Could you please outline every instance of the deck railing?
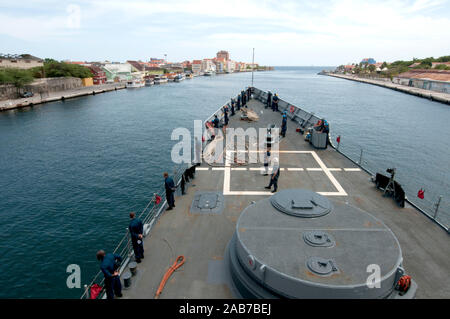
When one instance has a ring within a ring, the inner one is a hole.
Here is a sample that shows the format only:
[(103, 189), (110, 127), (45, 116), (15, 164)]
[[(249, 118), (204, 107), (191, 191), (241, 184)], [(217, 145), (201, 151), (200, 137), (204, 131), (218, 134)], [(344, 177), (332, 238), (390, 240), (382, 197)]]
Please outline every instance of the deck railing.
[[(167, 202), (165, 195), (165, 188), (162, 182), (161, 186), (146, 206), (137, 216), (141, 220), (144, 225), (144, 237), (148, 236), (155, 223), (165, 209)], [(119, 242), (113, 251), (113, 253), (120, 255), (122, 258), (122, 262), (119, 269), (119, 274), (123, 273), (134, 254), (127, 226), (124, 230), (124, 234)], [(104, 286), (104, 278), (102, 272), (99, 270), (89, 284), (84, 286), (84, 291), (80, 299), (90, 299), (90, 288), (95, 282), (101, 286)], [(172, 176), (176, 185), (180, 184), (182, 176), (188, 166), (182, 165), (175, 168)], [(161, 197), (160, 203), (156, 203), (156, 195)], [(104, 295), (104, 291), (97, 297), (101, 299)]]
[[(423, 199), (419, 199), (417, 195), (418, 189), (415, 189), (406, 182), (402, 181), (400, 176), (399, 182), (401, 183), (406, 195), (406, 201), (417, 209), (448, 232), (449, 232), (450, 208), (450, 202), (440, 194), (434, 194), (430, 191), (425, 189), (425, 195)], [(383, 173), (388, 168), (392, 166), (383, 167), (377, 159), (375, 153), (353, 141), (349, 140), (344, 136), (340, 136), (340, 141), (339, 145), (336, 141), (338, 134), (332, 132), (330, 135), (330, 143), (337, 151), (345, 156), (361, 168), (373, 176), (377, 172)], [(395, 163), (390, 163), (393, 167), (395, 167)]]
[[(413, 206), (448, 232), (449, 232), (450, 206), (449, 198), (445, 198), (440, 194), (431, 194), (428, 190), (425, 194), (424, 199), (418, 199), (417, 194), (418, 190), (414, 190), (407, 184), (402, 184), (407, 197), (406, 201)], [(337, 134), (330, 132), (330, 143), (333, 148), (371, 175), (377, 171), (382, 172), (389, 167), (382, 167), (378, 162), (373, 159), (377, 158), (367, 149), (362, 147), (356, 143), (353, 143), (341, 136), (341, 143), (336, 143)], [(280, 99), (279, 106), (279, 111), (287, 111), (287, 115), (303, 127), (309, 127), (315, 124), (320, 119), (312, 113), (309, 113), (291, 104)], [(255, 88), (253, 96), (265, 104), (267, 100), (267, 93)]]

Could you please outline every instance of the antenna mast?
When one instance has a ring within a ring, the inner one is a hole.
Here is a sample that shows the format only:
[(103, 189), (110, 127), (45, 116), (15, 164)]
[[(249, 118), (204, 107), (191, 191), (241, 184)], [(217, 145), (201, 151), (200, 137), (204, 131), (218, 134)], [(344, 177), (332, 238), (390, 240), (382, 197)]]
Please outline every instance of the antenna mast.
[(255, 49), (253, 47), (253, 51), (252, 64), (252, 81), (251, 83), (253, 88), (254, 76), (254, 53)]

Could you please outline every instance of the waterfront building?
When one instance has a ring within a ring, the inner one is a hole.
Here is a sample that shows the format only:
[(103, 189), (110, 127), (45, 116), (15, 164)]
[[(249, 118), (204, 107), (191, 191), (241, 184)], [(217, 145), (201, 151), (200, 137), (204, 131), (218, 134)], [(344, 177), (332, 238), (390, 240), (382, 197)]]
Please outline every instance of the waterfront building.
[(223, 60), (228, 61), (230, 59), (229, 56), (229, 52), (224, 50), (218, 51), (216, 55), (217, 59), (225, 59)]
[(198, 74), (200, 74), (202, 70), (202, 61), (200, 60), (193, 60), (192, 65), (192, 72), (197, 75)]
[(203, 59), (202, 62), (201, 71), (204, 72), (208, 72), (213, 71), (211, 72), (216, 72), (216, 66), (212, 59)]
[(27, 69), (35, 67), (42, 67), (43, 65), (43, 60), (37, 57), (33, 56), (29, 54), (14, 55), (8, 54), (0, 54), (0, 67), (7, 67), (14, 68)]
[(359, 63), (362, 63), (364, 65), (369, 65), (376, 64), (376, 61), (372, 58), (365, 58)]
[(397, 76), (393, 78), (393, 83), (435, 91), (445, 93), (450, 93), (450, 70), (423, 69), (413, 69), (406, 72), (402, 73)]
[(144, 72), (144, 64), (141, 63), (143, 62), (137, 61), (128, 60), (127, 63), (131, 65), (132, 72)]
[(227, 72), (232, 73), (230, 72), (235, 72), (235, 66), (236, 66), (234, 61), (228, 60), (226, 63), (227, 67), (226, 65)]
[(105, 84), (107, 80), (106, 74), (104, 70), (100, 67), (98, 66), (92, 65), (88, 67), (91, 71), (93, 75), (93, 84), (96, 85)]
[(349, 73), (353, 72), (353, 70), (356, 66), (352, 64), (353, 65), (345, 65), (344, 68), (344, 72), (351, 72)]
[(102, 66), (107, 78), (107, 82), (127, 81), (131, 79), (132, 66), (130, 64), (126, 63), (106, 63), (102, 65)]
[(164, 64), (167, 62), (164, 59), (152, 58), (151, 57), (149, 63), (153, 64), (157, 66), (159, 66)]

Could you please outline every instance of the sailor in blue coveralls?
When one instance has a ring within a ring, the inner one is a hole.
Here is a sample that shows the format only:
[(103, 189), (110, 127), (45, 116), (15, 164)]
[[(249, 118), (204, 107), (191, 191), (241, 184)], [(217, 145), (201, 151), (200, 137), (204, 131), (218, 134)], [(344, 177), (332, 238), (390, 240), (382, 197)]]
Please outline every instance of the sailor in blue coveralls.
[(287, 119), (286, 110), (283, 114), (282, 121), (281, 130), (281, 134), (284, 138), (286, 133), (287, 127)]
[(143, 235), (143, 225), (141, 220), (135, 217), (135, 213), (131, 211), (130, 216), (131, 220), (129, 224), (129, 229), (133, 248), (135, 256), (136, 263), (140, 263), (142, 258), (144, 258)]
[(119, 255), (111, 253), (105, 254), (105, 251), (99, 250), (96, 255), (98, 260), (101, 261), (100, 268), (104, 275), (105, 281), (105, 286), (107, 297), (107, 299), (114, 299), (114, 296), (122, 297), (121, 288), (122, 290), (120, 278), (118, 271), (122, 257)]
[(267, 104), (265, 108), (269, 108), (267, 107), (271, 106), (272, 100), (272, 94), (269, 90), (268, 92), (267, 100)]
[(275, 94), (272, 99), (272, 110), (274, 111), (278, 111), (278, 101), (279, 99), (277, 94)]
[(170, 177), (169, 176), (167, 172), (165, 172), (164, 175), (165, 181), (165, 185), (166, 197), (168, 205), (169, 206), (167, 210), (171, 210), (175, 207), (174, 192), (176, 190), (174, 182), (172, 178)]

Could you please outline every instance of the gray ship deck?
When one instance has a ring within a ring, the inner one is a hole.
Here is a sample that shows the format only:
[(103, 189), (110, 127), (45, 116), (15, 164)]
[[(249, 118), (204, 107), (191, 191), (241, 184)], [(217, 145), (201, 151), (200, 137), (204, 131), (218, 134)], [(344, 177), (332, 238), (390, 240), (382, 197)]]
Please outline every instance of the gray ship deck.
[[(153, 298), (163, 276), (178, 255), (185, 255), (186, 263), (173, 274), (167, 283), (160, 298), (233, 298), (232, 292), (227, 284), (224, 257), (226, 247), (234, 232), (237, 220), (243, 209), (251, 203), (271, 194), (263, 187), (268, 185), (269, 176), (262, 176), (259, 171), (260, 164), (252, 164), (240, 167), (212, 167), (204, 163), (197, 169), (195, 180), (188, 184), (187, 195), (176, 197), (176, 209), (164, 212), (145, 241), (145, 258), (138, 266), (138, 272), (132, 279), (132, 287), (124, 291), (124, 298)], [(345, 157), (330, 147), (325, 150), (316, 150), (296, 133), (294, 124), (288, 120), (288, 129), (286, 137), (280, 143), (280, 165), (282, 169), (279, 180), (279, 190), (290, 188), (303, 188), (319, 192), (326, 196), (333, 202), (347, 202), (368, 212), (385, 223), (395, 234), (401, 245), (406, 272), (418, 283), (416, 298), (450, 298), (450, 251), (448, 243), (449, 237), (445, 231), (407, 203), (405, 208), (399, 208), (391, 198), (383, 198), (381, 191), (377, 190), (369, 180), (370, 176)], [(211, 191), (224, 192), (225, 199), (223, 212), (215, 214), (191, 214), (190, 209), (196, 191)], [(264, 128), (271, 123), (281, 124), (280, 113), (274, 113), (257, 100), (251, 100), (248, 105), (260, 115), (259, 121), (250, 123), (239, 120), (240, 111), (230, 119), (229, 127), (259, 127)]]

